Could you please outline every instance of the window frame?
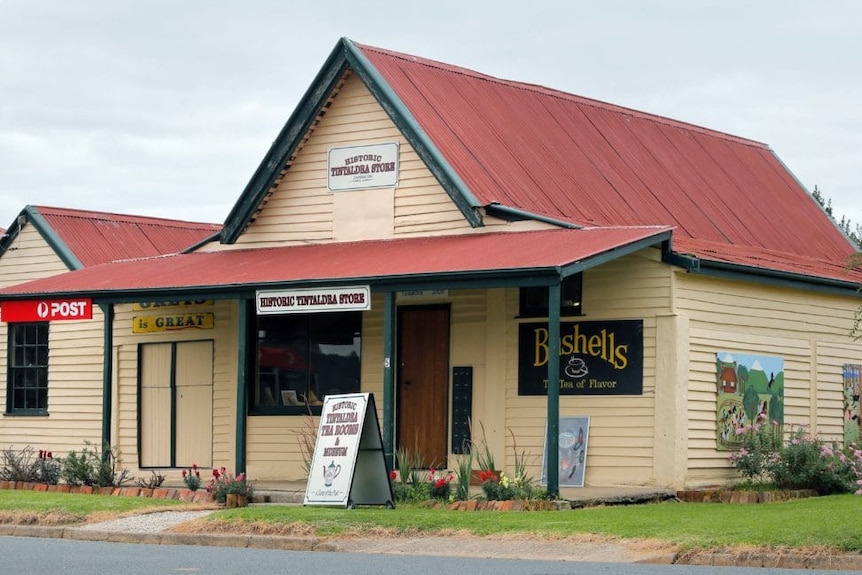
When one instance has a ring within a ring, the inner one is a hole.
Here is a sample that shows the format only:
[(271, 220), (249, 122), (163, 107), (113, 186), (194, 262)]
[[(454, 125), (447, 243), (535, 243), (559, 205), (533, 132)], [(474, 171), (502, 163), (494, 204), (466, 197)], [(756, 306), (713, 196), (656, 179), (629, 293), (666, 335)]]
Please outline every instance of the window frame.
[(250, 322), (250, 330), (248, 338), (249, 355), (247, 373), (248, 383), (247, 387), (248, 399), (248, 416), (274, 416), (321, 415), (322, 403), (325, 394), (321, 392), (318, 402), (307, 404), (298, 397), (299, 401), (297, 405), (284, 405), (280, 392), (286, 380), (276, 374), (270, 399), (275, 404), (265, 405), (262, 398), (263, 388), (260, 382), (261, 370), (259, 363), (261, 341), (285, 342), (285, 339), (272, 339), (267, 337), (261, 324), (282, 320), (285, 326), (284, 332), (294, 332), (286, 324), (303, 324), (305, 338), (299, 346), (306, 357), (312, 356), (312, 362), (302, 360), (305, 364), (305, 390), (315, 387), (313, 376), (314, 355), (310, 349), (314, 341), (317, 326), (313, 325), (315, 319), (324, 320), (334, 318), (341, 319), (346, 323), (355, 322), (354, 338), (358, 362), (356, 366), (356, 389), (343, 389), (339, 393), (357, 393), (361, 391), (362, 347), (362, 312), (358, 311), (333, 312), (298, 314), (256, 315), (254, 321)]
[[(48, 415), (50, 332), (49, 322), (15, 322), (8, 324), (7, 333), (6, 415), (39, 416)], [(27, 407), (27, 390), (35, 390), (37, 396), (36, 407)], [(37, 362), (27, 365), (17, 365), (19, 358), (26, 358), (27, 356), (35, 358)], [(24, 393), (24, 406), (17, 404), (19, 393)], [(35, 334), (27, 334), (31, 330), (35, 330)], [(28, 378), (28, 374), (36, 374)], [(36, 385), (31, 384), (34, 380)]]
[[(578, 273), (563, 279), (561, 286), (561, 294), (560, 317), (566, 317), (583, 316), (583, 273)], [(537, 318), (548, 317), (549, 313), (548, 304), (548, 288), (541, 286), (520, 287), (519, 294), (519, 318)], [(566, 300), (571, 301), (577, 300), (574, 305), (566, 305)]]

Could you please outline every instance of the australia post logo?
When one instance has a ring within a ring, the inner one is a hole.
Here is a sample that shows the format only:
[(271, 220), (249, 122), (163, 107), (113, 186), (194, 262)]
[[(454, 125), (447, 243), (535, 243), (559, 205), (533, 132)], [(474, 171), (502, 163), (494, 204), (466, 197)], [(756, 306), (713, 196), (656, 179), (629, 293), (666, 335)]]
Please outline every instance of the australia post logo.
[(0, 320), (8, 323), (15, 322), (27, 322), (92, 319), (92, 300), (88, 298), (74, 299), (29, 300), (21, 301), (7, 301), (0, 303)]

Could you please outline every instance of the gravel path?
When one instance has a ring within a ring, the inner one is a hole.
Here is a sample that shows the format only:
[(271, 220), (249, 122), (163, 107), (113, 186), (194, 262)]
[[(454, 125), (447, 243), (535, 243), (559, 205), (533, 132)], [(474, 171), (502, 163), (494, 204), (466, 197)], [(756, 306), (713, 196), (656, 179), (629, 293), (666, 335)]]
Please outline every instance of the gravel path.
[(147, 513), (101, 522), (84, 525), (73, 529), (84, 531), (102, 531), (118, 533), (159, 533), (185, 522), (205, 517), (214, 512), (211, 510), (198, 510), (194, 511), (159, 511)]

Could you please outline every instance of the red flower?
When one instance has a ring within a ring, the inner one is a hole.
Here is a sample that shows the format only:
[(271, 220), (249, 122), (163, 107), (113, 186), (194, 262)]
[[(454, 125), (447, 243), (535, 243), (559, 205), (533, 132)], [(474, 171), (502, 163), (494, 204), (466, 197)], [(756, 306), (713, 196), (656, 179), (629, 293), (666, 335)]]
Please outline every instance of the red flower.
[(390, 480), (395, 480), (397, 475), (396, 472), (397, 471), (392, 470), (389, 474)]
[(185, 470), (183, 470), (182, 473), (182, 477), (185, 479), (187, 475), (187, 471)]
[(435, 483), (435, 488), (443, 488), (446, 484), (446, 480), (443, 478), (439, 478)]
[(53, 458), (51, 450), (46, 453), (46, 458), (51, 459)]

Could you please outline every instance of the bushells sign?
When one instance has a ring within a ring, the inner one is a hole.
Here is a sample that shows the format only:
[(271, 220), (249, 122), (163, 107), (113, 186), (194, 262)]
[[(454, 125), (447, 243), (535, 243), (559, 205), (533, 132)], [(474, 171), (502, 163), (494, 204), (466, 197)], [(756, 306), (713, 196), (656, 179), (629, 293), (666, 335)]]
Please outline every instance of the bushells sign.
[[(560, 322), (560, 374), (559, 383), (561, 395), (641, 395), (643, 390), (643, 320), (621, 320), (617, 321), (583, 322)], [(519, 324), (519, 395), (547, 395), (547, 368), (549, 349), (547, 322)]]

